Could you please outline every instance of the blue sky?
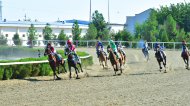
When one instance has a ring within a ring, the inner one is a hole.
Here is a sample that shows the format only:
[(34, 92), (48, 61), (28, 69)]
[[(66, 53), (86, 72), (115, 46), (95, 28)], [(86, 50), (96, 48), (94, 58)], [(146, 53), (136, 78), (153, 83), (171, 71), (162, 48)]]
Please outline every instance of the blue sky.
[[(84, 20), (89, 20), (89, 2), (90, 0), (1, 0), (2, 1), (3, 11), (3, 19), (11, 20), (15, 21), (19, 19), (23, 20), (25, 15), (32, 20), (36, 19), (43, 22), (52, 22), (58, 20), (58, 18), (61, 20), (79, 19)], [(180, 2), (184, 2), (184, 0), (109, 0), (110, 2), (110, 22), (113, 23), (125, 23), (126, 17), (127, 16), (132, 16), (150, 8), (158, 8), (162, 5), (169, 5), (170, 3), (175, 4)], [(102, 13), (106, 21), (108, 20), (108, 0), (92, 0), (92, 13), (96, 10), (97, 10), (101, 13)], [(186, 0), (186, 2), (190, 2), (190, 0)]]

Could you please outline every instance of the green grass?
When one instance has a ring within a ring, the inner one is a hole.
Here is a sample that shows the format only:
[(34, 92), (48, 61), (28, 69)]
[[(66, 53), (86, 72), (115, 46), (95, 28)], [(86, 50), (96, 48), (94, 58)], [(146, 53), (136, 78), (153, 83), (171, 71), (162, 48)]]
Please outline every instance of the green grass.
[[(39, 61), (46, 60), (49, 58), (47, 56), (43, 56), (39, 58), (25, 58), (17, 60), (1, 60), (0, 63), (4, 63), (15, 62), (22, 62), (35, 61)], [(21, 47), (11, 47), (14, 49), (21, 51), (29, 51), (34, 52), (35, 50), (35, 53), (38, 49), (37, 48), (33, 48)], [(77, 51), (77, 55), (80, 56), (80, 57), (90, 55), (85, 52), (83, 52)], [(64, 55), (64, 51), (62, 50), (58, 50), (57, 53), (61, 54), (63, 58), (68, 58)], [(0, 52), (3, 51), (9, 50), (10, 48), (5, 47), (1, 47), (0, 50)], [(38, 50), (43, 51), (45, 50), (41, 48)]]

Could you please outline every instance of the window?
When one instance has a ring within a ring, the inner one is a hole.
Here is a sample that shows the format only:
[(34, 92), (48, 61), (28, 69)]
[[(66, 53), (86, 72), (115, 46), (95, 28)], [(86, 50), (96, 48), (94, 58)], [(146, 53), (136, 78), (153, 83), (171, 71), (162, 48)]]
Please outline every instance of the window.
[(6, 34), (6, 37), (8, 37), (8, 34)]
[(24, 33), (22, 37), (25, 37), (25, 35)]

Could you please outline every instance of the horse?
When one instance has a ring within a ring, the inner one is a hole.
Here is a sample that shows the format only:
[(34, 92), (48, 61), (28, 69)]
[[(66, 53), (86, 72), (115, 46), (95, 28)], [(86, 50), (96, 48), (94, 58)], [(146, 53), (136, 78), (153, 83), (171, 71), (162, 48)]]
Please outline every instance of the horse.
[(161, 63), (162, 61), (165, 69), (164, 73), (166, 73), (166, 56), (159, 50), (158, 49), (157, 47), (156, 51), (155, 56), (159, 65), (160, 68), (160, 72), (162, 68)]
[(113, 67), (115, 74), (116, 76), (116, 72), (119, 70), (118, 67), (119, 63), (120, 65), (120, 70), (122, 75), (122, 61), (120, 57), (118, 60), (112, 49), (111, 49), (108, 45), (107, 50), (109, 54), (108, 58), (109, 57), (108, 59), (110, 59), (110, 61)]
[(147, 48), (143, 48), (142, 51), (147, 61), (149, 60), (149, 49)]
[(76, 57), (72, 51), (71, 52), (69, 48), (65, 48), (65, 55), (68, 55), (67, 62), (68, 60), (68, 65), (70, 74), (69, 78), (71, 79), (71, 68), (72, 66), (75, 70), (77, 76), (76, 79), (79, 79), (78, 74), (79, 72), (80, 74), (79, 68), (78, 70), (77, 64), (78, 64), (81, 70), (82, 73), (83, 71), (81, 64), (81, 61), (79, 57), (77, 61)]
[[(99, 61), (100, 65), (102, 65), (104, 69), (104, 64), (105, 62), (105, 66), (108, 67), (106, 54), (102, 51), (100, 47), (99, 47), (97, 52), (98, 54)], [(104, 62), (104, 63), (103, 64), (103, 62)]]
[(189, 69), (189, 55), (190, 55), (188, 51), (185, 51), (181, 53), (181, 57), (182, 57), (186, 65), (186, 69)]
[[(67, 71), (65, 67), (65, 63), (64, 59), (60, 59), (62, 60), (59, 62), (58, 61), (54, 55), (53, 55), (51, 50), (48, 48), (46, 48), (44, 54), (44, 56), (48, 55), (48, 59), (49, 63), (50, 66), (53, 71), (54, 79), (54, 82), (56, 80), (60, 80), (61, 78), (57, 76), (56, 71), (56, 66), (58, 69), (59, 72), (59, 67), (60, 65), (63, 66), (63, 67), (66, 73), (66, 71)], [(56, 76), (58, 78), (55, 79)]]
[(123, 65), (125, 65), (126, 61), (126, 55), (122, 52), (121, 48), (118, 48), (118, 51), (120, 55), (122, 62)]

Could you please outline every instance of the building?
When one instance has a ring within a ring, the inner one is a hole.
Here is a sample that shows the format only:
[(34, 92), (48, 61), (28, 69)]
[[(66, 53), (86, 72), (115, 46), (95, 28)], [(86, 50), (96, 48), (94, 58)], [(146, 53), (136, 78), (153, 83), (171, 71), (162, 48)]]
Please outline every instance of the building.
[(150, 15), (150, 14), (152, 10), (151, 8), (149, 9), (144, 11), (138, 14), (135, 14), (135, 16), (126, 16), (126, 18), (125, 29), (131, 33), (132, 34), (134, 34), (135, 30), (135, 24), (137, 23), (141, 24), (147, 20)]
[[(14, 45), (12, 39), (15, 33), (18, 33), (21, 40), (23, 40), (22, 44), (23, 46), (27, 46), (28, 38), (28, 28), (33, 24), (37, 31), (38, 38), (36, 39), (39, 40), (44, 40), (43, 31), (47, 23), (50, 24), (51, 29), (52, 27), (53, 33), (54, 35), (58, 36), (62, 29), (64, 32), (68, 37), (72, 37), (72, 27), (74, 23), (76, 20), (69, 20), (54, 22), (43, 22), (21, 21), (9, 21), (3, 20), (5, 21), (0, 21), (0, 34), (5, 36), (6, 37), (8, 41), (8, 45)], [(81, 32), (81, 36), (84, 36), (86, 34), (88, 27), (89, 22), (87, 21), (78, 20), (77, 19), (79, 26), (82, 30)], [(42, 43), (41, 43), (42, 45), (44, 44)]]

